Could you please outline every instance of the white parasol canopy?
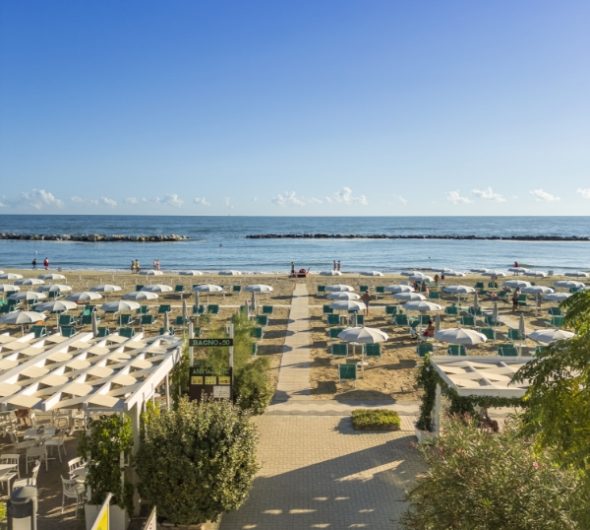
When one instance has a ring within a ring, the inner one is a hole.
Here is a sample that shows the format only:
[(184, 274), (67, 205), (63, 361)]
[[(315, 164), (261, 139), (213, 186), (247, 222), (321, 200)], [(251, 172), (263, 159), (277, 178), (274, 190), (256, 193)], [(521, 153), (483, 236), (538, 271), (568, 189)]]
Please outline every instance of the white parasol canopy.
[(163, 284), (149, 284), (151, 285), (146, 285), (140, 290), (145, 291), (146, 291), (154, 293), (162, 293), (171, 292), (173, 291), (173, 287)]
[(551, 293), (543, 294), (542, 299), (548, 301), (561, 302), (569, 298), (572, 294), (573, 293), (558, 292), (555, 292)]
[(329, 292), (339, 291), (343, 291), (354, 292), (354, 287), (344, 284), (334, 284), (330, 285), (327, 285), (324, 289)]
[(527, 281), (523, 280), (520, 280), (515, 279), (511, 280), (508, 280), (504, 282), (504, 286), (514, 289), (518, 288), (521, 289), (532, 286), (531, 285), (531, 283)]
[(70, 292), (72, 291), (72, 287), (68, 285), (60, 284), (52, 284), (48, 285), (40, 285), (39, 290), (43, 292), (54, 293), (63, 293)]
[(414, 292), (414, 288), (410, 285), (402, 284), (393, 284), (384, 287), (384, 291), (387, 292), (393, 293), (393, 294), (397, 293), (406, 292)]
[(135, 311), (140, 308), (140, 304), (134, 301), (118, 300), (120, 301), (115, 301), (106, 303), (102, 305), (103, 311), (107, 313), (129, 313)]
[(523, 288), (522, 291), (523, 293), (532, 294), (540, 294), (542, 295), (552, 293), (555, 291), (551, 288), (546, 286), (538, 285), (534, 285), (536, 286), (531, 285), (531, 286)]
[(203, 275), (203, 272), (198, 270), (186, 270), (182, 271), (179, 271), (178, 275), (193, 276), (199, 276)]
[(45, 283), (44, 280), (37, 278), (20, 278), (22, 279), (18, 279), (13, 282), (17, 285), (41, 285)]
[(74, 302), (66, 300), (53, 300), (39, 304), (34, 308), (37, 310), (44, 311), (48, 311), (53, 313), (64, 312), (73, 309), (77, 308), (77, 304)]
[(67, 278), (63, 275), (58, 273), (45, 273), (40, 275), (39, 274), (39, 278), (43, 280), (48, 280), (52, 281), (57, 280), (64, 280)]
[(159, 270), (151, 269), (146, 269), (148, 270), (143, 270), (138, 273), (142, 275), (153, 276), (159, 276), (163, 275), (163, 272)]
[(362, 275), (367, 276), (378, 277), (382, 277), (385, 275), (380, 271), (370, 271), (366, 272), (361, 272)]
[(159, 297), (156, 292), (146, 291), (140, 290), (142, 291), (134, 291), (126, 293), (122, 297), (123, 300), (146, 301), (155, 300)]
[(575, 277), (579, 277), (588, 278), (590, 275), (589, 273), (582, 271), (570, 271), (572, 272), (567, 272), (566, 271), (565, 276)]
[(237, 270), (223, 270), (218, 272), (220, 275), (233, 276), (241, 276), (242, 274), (242, 272)]
[(435, 332), (434, 338), (439, 341), (451, 344), (469, 346), (487, 342), (487, 337), (483, 334), (472, 329), (458, 328), (447, 328)]
[(475, 292), (474, 287), (463, 285), (448, 285), (443, 288), (444, 293), (459, 295), (467, 294), (471, 294)]
[(91, 291), (108, 293), (109, 292), (117, 292), (123, 290), (120, 286), (112, 284), (102, 284), (90, 288)]
[(424, 313), (441, 311), (443, 309), (441, 305), (432, 302), (426, 301), (410, 301), (405, 303), (403, 308), (410, 312), (417, 312)]
[(395, 294), (392, 296), (398, 300), (405, 301), (419, 301), (426, 300), (426, 296), (422, 294), (413, 292), (400, 292)]
[(343, 292), (332, 292), (327, 295), (328, 300), (329, 299), (338, 300), (360, 300), (361, 297), (358, 294), (346, 291), (341, 291)]
[(434, 281), (433, 277), (426, 275), (422, 273), (417, 273), (419, 274), (414, 274), (409, 276), (410, 281), (415, 281), (420, 283), (424, 282), (426, 283), (430, 283)]
[(561, 280), (554, 282), (554, 286), (559, 288), (576, 289), (581, 289), (585, 287), (585, 285), (583, 282), (572, 280)]
[(376, 328), (364, 327), (350, 327), (352, 328), (347, 328), (338, 334), (338, 338), (344, 341), (359, 344), (368, 344), (379, 343), (387, 341), (389, 338), (388, 334), (381, 330)]
[(355, 312), (365, 310), (366, 308), (365, 304), (361, 301), (347, 300), (338, 300), (331, 303), (331, 307), (336, 310), (349, 311)]
[(244, 287), (244, 290), (249, 292), (262, 293), (269, 293), (273, 291), (273, 287), (269, 285), (263, 284), (251, 284), (253, 285), (248, 285)]
[(545, 278), (547, 275), (548, 274), (542, 271), (534, 271), (530, 270), (524, 273), (525, 276), (533, 277), (536, 277)]
[(200, 284), (202, 285), (197, 285), (193, 287), (193, 291), (197, 292), (208, 293), (219, 293), (223, 292), (223, 288), (221, 286), (212, 284)]
[(327, 271), (321, 271), (320, 270), (319, 275), (326, 276), (341, 276), (342, 274), (342, 272), (337, 270), (329, 270)]
[(10, 312), (0, 318), (0, 322), (4, 323), (21, 325), (35, 323), (33, 322), (44, 321), (47, 317), (42, 313), (34, 311), (26, 311), (16, 310), (11, 312)]
[(23, 277), (22, 275), (14, 273), (4, 273), (0, 274), (0, 279), (9, 280), (13, 281), (16, 280), (22, 279)]
[(100, 293), (91, 291), (81, 291), (83, 292), (78, 292), (70, 294), (66, 299), (79, 303), (85, 303), (90, 302), (96, 300), (102, 299), (102, 295)]
[(47, 295), (44, 293), (33, 291), (21, 291), (23, 292), (18, 292), (10, 295), (8, 298), (12, 300), (23, 300), (27, 302), (36, 302), (47, 299)]
[(570, 339), (575, 336), (575, 333), (566, 330), (558, 329), (545, 328), (543, 329), (538, 329), (529, 334), (528, 337), (537, 342), (544, 344), (550, 344), (562, 340), (566, 340)]
[(0, 292), (7, 293), (12, 293), (19, 292), (21, 288), (16, 285), (10, 284), (0, 284)]
[(492, 270), (487, 270), (483, 272), (482, 275), (492, 277), (504, 277), (508, 275), (503, 271), (493, 270)]

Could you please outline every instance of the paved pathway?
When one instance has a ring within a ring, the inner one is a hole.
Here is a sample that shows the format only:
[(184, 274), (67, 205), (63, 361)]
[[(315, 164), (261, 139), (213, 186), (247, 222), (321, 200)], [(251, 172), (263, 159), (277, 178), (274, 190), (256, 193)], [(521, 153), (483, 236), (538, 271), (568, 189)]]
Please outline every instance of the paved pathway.
[(332, 400), (315, 400), (311, 393), (309, 373), (311, 362), (311, 339), (307, 287), (301, 282), (295, 288), (275, 399), (265, 414), (255, 419), (260, 433), (259, 454), (260, 469), (249, 498), (239, 511), (224, 515), (220, 530), (295, 530), (327, 528), (333, 530), (360, 528), (375, 530), (391, 530), (398, 527), (396, 523), (404, 509), (404, 494), (422, 465), (413, 445), (413, 417), (417, 409), (416, 404), (394, 407), (402, 413), (402, 430), (395, 433), (359, 433), (352, 430), (349, 415), (352, 408), (376, 403), (343, 403)]

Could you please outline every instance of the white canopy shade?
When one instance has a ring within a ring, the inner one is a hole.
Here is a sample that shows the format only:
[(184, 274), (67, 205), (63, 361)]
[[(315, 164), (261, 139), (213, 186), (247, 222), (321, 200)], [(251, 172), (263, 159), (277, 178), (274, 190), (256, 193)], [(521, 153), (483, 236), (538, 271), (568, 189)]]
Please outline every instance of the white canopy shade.
[(140, 304), (134, 301), (120, 300), (119, 301), (109, 302), (102, 305), (103, 312), (111, 313), (115, 313), (119, 312), (123, 313), (127, 313), (135, 311), (140, 308)]
[(555, 292), (551, 293), (543, 294), (542, 299), (548, 301), (561, 302), (569, 298), (572, 294), (573, 293), (558, 292)]
[(446, 329), (442, 329), (435, 332), (434, 338), (439, 341), (455, 345), (460, 345), (469, 346), (487, 342), (487, 337), (483, 334), (472, 329), (458, 328), (448, 328)]
[(424, 313), (441, 311), (443, 308), (438, 304), (432, 302), (426, 301), (409, 301), (403, 306), (406, 311), (413, 312), (417, 312)]
[(64, 280), (67, 278), (63, 275), (58, 273), (46, 273), (39, 275), (39, 278), (45, 280)]
[(542, 271), (534, 271), (530, 270), (524, 273), (525, 276), (535, 277), (545, 278), (547, 275), (548, 274)]
[(35, 309), (39, 311), (48, 311), (54, 313), (58, 312), (62, 312), (77, 308), (77, 304), (75, 302), (66, 300), (54, 300), (46, 302), (36, 305)]
[(11, 312), (10, 312), (0, 318), (1, 323), (15, 324), (20, 325), (29, 324), (40, 321), (44, 321), (47, 317), (42, 313), (34, 311), (26, 311), (16, 310)]
[(242, 274), (242, 272), (237, 270), (223, 270), (218, 272), (220, 275), (233, 276), (241, 276)]
[(7, 293), (12, 293), (20, 291), (20, 287), (16, 285), (10, 284), (0, 284), (0, 292)]
[(146, 270), (141, 270), (139, 274), (150, 276), (159, 276), (163, 275), (163, 272), (159, 270), (152, 269), (148, 269)]
[(453, 269), (449, 269), (445, 268), (446, 269), (440, 269), (439, 273), (443, 273), (447, 276), (458, 277), (464, 277), (466, 273), (459, 271), (457, 271)]
[(66, 299), (79, 303), (85, 303), (97, 300), (102, 299), (102, 295), (100, 293), (91, 291), (81, 291), (83, 292), (78, 292), (70, 294)]
[(346, 291), (341, 291), (343, 292), (337, 291), (339, 292), (332, 292), (327, 295), (328, 300), (329, 299), (336, 300), (360, 300), (361, 297), (358, 294)]
[(528, 337), (542, 344), (550, 344), (562, 340), (566, 340), (570, 339), (575, 336), (575, 333), (566, 330), (558, 329), (545, 328), (543, 329), (538, 329), (529, 334)]
[(45, 283), (44, 280), (37, 278), (20, 278), (22, 279), (18, 279), (13, 282), (17, 285), (41, 285)]
[(123, 300), (146, 301), (155, 300), (159, 298), (159, 296), (156, 292), (146, 291), (140, 290), (142, 291), (134, 291), (126, 293), (122, 297)]
[(47, 295), (44, 293), (33, 291), (24, 291), (22, 292), (18, 292), (10, 295), (8, 299), (15, 300), (24, 300), (28, 302), (35, 302), (47, 299)]
[(342, 272), (337, 270), (328, 270), (326, 271), (320, 271), (319, 275), (320, 274), (322, 276), (341, 276), (342, 274)]
[(463, 294), (471, 294), (475, 292), (474, 287), (463, 285), (449, 285), (442, 288), (445, 293), (458, 295)]
[(426, 296), (422, 294), (413, 292), (400, 292), (395, 294), (392, 296), (398, 300), (405, 301), (419, 301), (426, 300)]
[(361, 274), (365, 276), (378, 277), (383, 277), (384, 275), (382, 272), (378, 271), (369, 271), (367, 272), (361, 272)]
[(338, 338), (344, 341), (359, 344), (368, 344), (379, 343), (387, 341), (389, 337), (388, 334), (377, 328), (363, 327), (352, 327), (344, 330), (338, 334)]
[(354, 290), (353, 286), (342, 284), (335, 284), (331, 285), (326, 285), (325, 290), (329, 292), (338, 291), (346, 291), (353, 292)]
[(203, 275), (203, 272), (198, 270), (185, 270), (183, 271), (179, 271), (179, 273), (177, 274), (188, 276), (199, 276)]
[(586, 272), (582, 271), (570, 271), (572, 272), (567, 272), (566, 271), (565, 276), (576, 277), (581, 277), (586, 278), (590, 277), (590, 274)]
[(508, 275), (503, 271), (493, 270), (487, 270), (483, 272), (482, 275), (491, 277), (495, 276), (496, 277), (504, 277)]
[(197, 285), (193, 287), (193, 291), (197, 292), (212, 293), (219, 293), (223, 292), (223, 288), (222, 287), (218, 285), (208, 284), (200, 284), (202, 285)]
[(366, 308), (365, 304), (361, 301), (347, 300), (338, 300), (331, 303), (331, 307), (336, 310), (343, 310), (355, 312), (365, 310)]
[(397, 293), (408, 292), (414, 292), (414, 288), (410, 285), (402, 284), (392, 284), (394, 285), (389, 285), (384, 287), (384, 291), (387, 292), (393, 293), (393, 294)]
[(122, 290), (121, 286), (116, 285), (112, 284), (102, 284), (90, 288), (91, 291), (108, 293), (109, 292), (117, 292)]
[(472, 268), (471, 267), (470, 272), (482, 274), (486, 274), (492, 272), (494, 272), (489, 269), (485, 268)]
[(171, 292), (174, 290), (171, 286), (163, 284), (149, 284), (151, 285), (146, 285), (140, 290), (145, 291), (146, 291), (154, 293), (162, 293)]
[(0, 279), (9, 280), (13, 281), (16, 280), (22, 279), (23, 277), (22, 275), (14, 273), (4, 273), (0, 274)]
[(245, 286), (244, 290), (249, 292), (264, 293), (269, 293), (273, 291), (273, 287), (268, 285), (262, 284), (251, 284), (253, 285), (249, 285)]
[(72, 291), (72, 287), (68, 285), (60, 284), (51, 284), (49, 285), (41, 285), (39, 288), (40, 291), (51, 293), (61, 293), (70, 292)]
[(403, 271), (402, 270), (401, 275), (410, 277), (411, 276), (424, 276), (425, 274), (419, 271), (412, 270), (410, 271)]
[(527, 281), (523, 280), (520, 280), (515, 279), (511, 280), (508, 280), (504, 282), (504, 286), (514, 289), (518, 288), (521, 289), (532, 286), (531, 285), (531, 283)]
[(581, 289), (585, 287), (585, 285), (583, 282), (572, 280), (559, 280), (555, 282), (554, 281), (554, 286), (559, 288), (576, 289)]
[(422, 273), (418, 273), (420, 274), (416, 274), (409, 276), (410, 281), (423, 282), (430, 283), (434, 281), (434, 279), (430, 276), (426, 275)]
[(523, 288), (522, 291), (523, 293), (532, 294), (547, 294), (552, 293), (555, 291), (551, 288), (546, 286), (538, 285), (534, 285), (536, 286), (531, 285), (531, 286)]
[(519, 273), (525, 273), (529, 271), (530, 270), (524, 267), (509, 267), (508, 270), (512, 272)]

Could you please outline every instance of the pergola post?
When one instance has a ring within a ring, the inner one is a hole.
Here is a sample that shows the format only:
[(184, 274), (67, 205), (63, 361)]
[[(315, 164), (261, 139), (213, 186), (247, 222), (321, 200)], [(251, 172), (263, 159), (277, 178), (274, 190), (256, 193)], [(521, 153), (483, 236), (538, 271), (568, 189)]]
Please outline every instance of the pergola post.
[[(137, 402), (127, 413), (131, 420), (133, 433), (133, 445), (132, 454), (135, 455), (139, 448), (140, 439), (141, 417), (143, 402)], [(133, 501), (134, 511), (134, 515), (139, 515), (140, 499), (137, 487), (134, 487)], [(135, 486), (139, 483), (136, 471), (132, 468), (128, 470), (129, 481)]]
[(165, 381), (166, 404), (166, 407), (169, 412), (171, 409), (171, 404), (170, 387), (169, 374), (166, 374)]
[(433, 431), (437, 437), (440, 433), (440, 424), (441, 402), (441, 388), (440, 383), (436, 383), (435, 398), (432, 417), (433, 427)]

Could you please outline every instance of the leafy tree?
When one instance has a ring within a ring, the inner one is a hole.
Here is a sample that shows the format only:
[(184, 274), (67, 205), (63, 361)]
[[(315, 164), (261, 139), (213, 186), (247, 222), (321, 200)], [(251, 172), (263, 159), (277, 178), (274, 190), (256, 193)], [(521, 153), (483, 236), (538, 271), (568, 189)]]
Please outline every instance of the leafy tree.
[(403, 527), (408, 530), (436, 530), (440, 529), (471, 530), (563, 530), (581, 528), (576, 521), (576, 510), (581, 504), (577, 489), (578, 479), (574, 472), (556, 468), (549, 453), (535, 451), (531, 443), (509, 427), (501, 434), (491, 434), (475, 427), (474, 423), (450, 419), (443, 436), (438, 438), (434, 445), (420, 446), (429, 467), (428, 471), (417, 479), (417, 485), (409, 494), (410, 507), (402, 518)]
[(143, 439), (136, 457), (136, 467), (140, 481), (139, 490), (142, 497), (148, 504), (157, 505), (159, 515), (174, 524), (195, 524), (217, 519), (221, 513), (239, 508), (246, 498), (257, 468), (255, 457), (256, 434), (247, 414), (228, 401), (205, 401), (199, 404), (182, 397), (176, 410), (144, 415), (146, 422)]

